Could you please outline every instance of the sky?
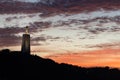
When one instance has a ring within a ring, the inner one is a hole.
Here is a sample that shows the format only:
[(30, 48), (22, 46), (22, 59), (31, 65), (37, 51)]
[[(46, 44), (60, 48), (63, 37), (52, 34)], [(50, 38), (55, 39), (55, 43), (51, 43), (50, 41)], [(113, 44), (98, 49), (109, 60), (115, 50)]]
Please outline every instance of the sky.
[[(77, 12), (76, 13), (70, 12), (64, 12), (53, 14), (49, 16), (42, 16), (42, 12), (33, 13), (25, 14), (27, 13), (7, 14), (0, 14), (0, 49), (5, 49), (7, 48), (11, 50), (21, 50), (21, 45), (22, 35), (24, 34), (25, 30), (25, 26), (29, 26), (29, 30), (31, 38), (31, 54), (35, 54), (42, 57), (47, 58), (53, 59), (55, 61), (61, 63), (65, 63), (86, 67), (103, 66), (107, 66), (120, 68), (120, 12), (119, 7), (115, 7), (118, 9), (112, 10), (114, 9), (108, 10), (102, 8), (94, 10), (95, 11), (91, 10), (89, 12), (83, 11)], [(78, 10), (79, 11), (79, 7)]]
[(36, 2), (41, 0), (15, 0), (18, 1), (29, 2)]

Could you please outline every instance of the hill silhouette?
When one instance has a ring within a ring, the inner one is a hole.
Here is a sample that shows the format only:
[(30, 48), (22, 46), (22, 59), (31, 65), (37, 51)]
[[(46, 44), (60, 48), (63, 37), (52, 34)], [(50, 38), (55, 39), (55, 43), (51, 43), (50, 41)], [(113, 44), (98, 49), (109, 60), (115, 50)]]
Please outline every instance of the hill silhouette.
[(103, 67), (85, 68), (62, 63), (63, 64), (59, 64), (54, 61), (50, 59), (45, 59), (40, 57), (36, 55), (27, 55), (20, 53), (22, 52), (16, 51), (11, 51), (7, 49), (0, 51), (0, 80), (120, 80), (120, 70), (115, 68)]

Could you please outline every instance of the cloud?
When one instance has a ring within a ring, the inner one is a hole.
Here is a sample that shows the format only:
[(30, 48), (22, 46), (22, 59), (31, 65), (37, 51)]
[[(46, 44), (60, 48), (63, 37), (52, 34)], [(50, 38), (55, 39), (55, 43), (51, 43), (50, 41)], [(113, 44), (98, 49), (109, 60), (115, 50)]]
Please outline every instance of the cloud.
[(51, 22), (45, 22), (39, 21), (41, 22), (36, 22), (30, 23), (30, 26), (34, 28), (40, 28), (42, 31), (42, 29), (46, 29), (51, 27)]
[(0, 44), (1, 48), (3, 46), (8, 46), (19, 45), (21, 41), (21, 37), (19, 36), (15, 36), (15, 34), (19, 34), (18, 33), (23, 31), (23, 29), (19, 28), (0, 28)]
[(43, 34), (41, 35), (39, 36), (41, 37), (36, 37), (32, 39), (32, 41), (36, 41), (37, 42), (41, 41), (44, 42), (48, 40), (51, 40), (52, 41), (61, 39), (63, 37), (55, 37), (48, 35)]
[[(81, 50), (81, 47), (86, 49), (93, 48), (104, 48), (104, 47), (108, 48), (109, 46), (112, 47), (113, 47), (118, 44), (112, 44), (111, 45), (112, 41), (108, 44), (105, 45), (104, 43), (108, 43), (112, 38), (119, 40), (119, 36), (115, 35), (118, 34), (120, 30), (119, 23), (119, 10), (111, 11), (99, 10), (101, 11), (95, 11), (86, 13), (84, 12), (80, 13), (72, 14), (63, 13), (58, 15), (57, 13), (50, 16), (42, 17), (41, 18), (40, 13), (30, 14), (16, 14), (0, 15), (0, 20), (2, 20), (2, 22), (0, 24), (4, 27), (0, 28), (0, 35), (3, 36), (7, 36), (5, 37), (1, 37), (1, 43), (4, 43), (5, 40), (3, 39), (8, 39), (5, 41), (8, 41), (10, 37), (10, 43), (7, 43), (6, 46), (9, 45), (9, 46), (16, 43), (19, 45), (21, 40), (22, 34), (25, 32), (24, 27), (27, 25), (29, 25), (31, 37), (31, 44), (35, 46), (51, 46), (48, 48), (59, 46), (60, 48), (55, 51), (59, 51), (63, 48), (65, 48), (65, 50), (75, 50), (73, 51)], [(13, 43), (11, 39), (12, 38), (16, 40)], [(75, 45), (80, 45), (76, 47)], [(8, 18), (8, 21), (5, 20)], [(19, 26), (14, 26), (14, 25), (18, 25)], [(7, 27), (5, 26), (6, 24), (7, 26)], [(23, 25), (25, 26), (20, 26)], [(43, 34), (45, 35), (40, 35)], [(85, 46), (88, 45), (87, 47)], [(9, 19), (10, 17), (10, 21)]]
[(120, 48), (120, 42), (113, 42), (109, 43), (106, 43), (93, 45), (87, 45), (86, 48), (103, 48), (101, 49), (110, 48)]
[[(11, 3), (7, 4), (9, 3), (2, 5), (4, 6), (0, 6), (1, 8), (1, 12), (4, 13), (15, 13), (22, 12), (26, 13), (27, 11), (27, 13), (31, 12), (35, 13), (36, 12), (43, 12), (50, 13), (45, 15), (47, 16), (52, 13), (52, 15), (56, 13), (60, 14), (61, 13), (68, 13), (72, 14), (73, 13), (88, 12), (99, 10), (103, 9), (106, 10), (116, 10), (120, 8), (119, 3), (120, 5), (120, 1), (116, 0), (112, 1), (114, 0), (45, 0), (47, 1), (43, 0), (39, 0), (38, 1), (41, 1), (38, 3), (42, 2), (42, 4), (40, 5), (38, 5), (37, 6), (35, 2), (35, 5), (32, 5), (29, 3), (23, 3), (21, 2), (21, 5), (18, 6), (17, 3), (14, 2), (13, 4), (15, 5), (11, 5)], [(24, 0), (26, 2), (31, 2), (32, 0)], [(22, 0), (14, 0), (16, 1), (24, 1)], [(36, 1), (36, 0), (34, 0), (33, 1), (33, 2)], [(3, 4), (2, 2), (1, 5)], [(13, 2), (12, 0), (11, 2)]]
[(21, 44), (21, 39), (23, 38), (15, 36), (10, 34), (11, 35), (1, 35), (0, 38), (0, 45), (1, 47), (8, 46), (16, 46)]
[(47, 40), (45, 37), (36, 37), (32, 39), (32, 41), (36, 41), (36, 42), (40, 41), (44, 41), (43, 42)]
[[(14, 46), (18, 45), (16, 46), (21, 45), (22, 37), (22, 35), (17, 35), (20, 33), (24, 33), (25, 32), (25, 28), (14, 27), (11, 27), (7, 28), (0, 28), (0, 45), (1, 47), (6, 46)], [(30, 33), (33, 33), (37, 31), (37, 29), (35, 28), (30, 27)]]

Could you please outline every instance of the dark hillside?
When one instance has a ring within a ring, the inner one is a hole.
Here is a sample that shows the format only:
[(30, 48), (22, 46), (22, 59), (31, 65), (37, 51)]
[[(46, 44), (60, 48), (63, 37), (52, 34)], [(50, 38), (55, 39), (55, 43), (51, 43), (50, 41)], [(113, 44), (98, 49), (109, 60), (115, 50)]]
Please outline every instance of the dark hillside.
[(4, 50), (0, 51), (0, 80), (120, 80), (120, 71), (117, 69), (111, 69), (108, 67), (104, 67), (88, 68), (84, 68), (76, 66), (74, 66), (67, 64), (63, 64), (65, 63), (59, 64), (57, 63), (52, 60), (48, 59), (44, 59), (35, 55), (25, 55), (20, 52), (14, 51), (16, 52), (12, 52), (8, 50)]

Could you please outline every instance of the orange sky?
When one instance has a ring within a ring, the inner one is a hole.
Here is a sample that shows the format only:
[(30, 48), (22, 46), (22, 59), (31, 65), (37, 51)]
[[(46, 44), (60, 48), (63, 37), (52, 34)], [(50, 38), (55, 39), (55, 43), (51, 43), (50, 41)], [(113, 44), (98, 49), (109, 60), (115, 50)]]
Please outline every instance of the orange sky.
[(115, 67), (119, 68), (118, 67), (120, 68), (120, 49), (105, 49), (101, 50), (97, 50), (84, 52), (76, 53), (71, 53), (65, 54), (67, 53), (63, 54), (57, 55), (46, 56), (56, 61), (57, 62), (62, 63), (66, 63), (70, 64), (77, 65), (84, 67), (88, 67), (103, 66)]

